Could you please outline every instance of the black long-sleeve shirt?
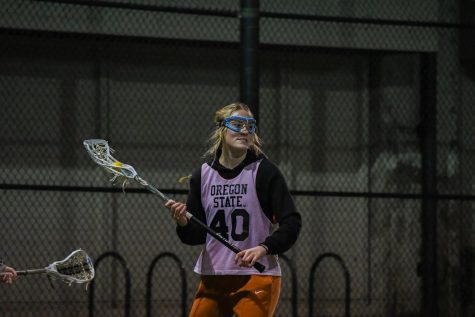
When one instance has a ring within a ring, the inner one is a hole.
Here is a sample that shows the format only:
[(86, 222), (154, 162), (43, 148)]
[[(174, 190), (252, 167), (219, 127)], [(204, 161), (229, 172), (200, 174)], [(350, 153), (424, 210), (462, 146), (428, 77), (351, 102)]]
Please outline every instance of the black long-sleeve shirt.
[[(296, 208), (284, 178), (278, 167), (266, 158), (261, 156), (257, 156), (254, 152), (248, 151), (247, 155), (241, 164), (233, 169), (229, 169), (223, 166), (216, 160), (211, 159), (206, 163), (219, 172), (220, 176), (226, 179), (231, 179), (237, 176), (243, 169), (247, 165), (259, 159), (263, 159), (257, 172), (256, 179), (256, 189), (259, 201), (263, 211), (271, 222), (278, 222), (278, 228), (262, 242), (268, 249), (268, 254), (280, 254), (290, 249), (297, 239), (301, 228), (301, 217)], [(187, 201), (187, 210), (202, 222), (206, 223), (206, 216), (201, 201), (201, 166), (192, 175), (190, 182), (190, 189)], [(177, 234), (182, 242), (189, 245), (199, 245), (205, 243), (207, 232), (199, 226), (191, 222), (187, 225), (182, 227), (177, 225)]]

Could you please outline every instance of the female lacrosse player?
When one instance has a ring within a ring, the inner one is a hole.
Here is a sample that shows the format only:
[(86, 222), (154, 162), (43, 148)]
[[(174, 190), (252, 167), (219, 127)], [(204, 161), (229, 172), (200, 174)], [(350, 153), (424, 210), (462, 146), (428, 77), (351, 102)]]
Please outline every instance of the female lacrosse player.
[(0, 260), (0, 283), (6, 283), (10, 284), (14, 282), (17, 276), (16, 270), (15, 269), (4, 264), (2, 260)]
[[(281, 271), (277, 255), (289, 249), (296, 242), (301, 226), (301, 217), (297, 211), (282, 174), (276, 166), (265, 157), (260, 148), (261, 143), (256, 133), (256, 121), (247, 105), (239, 103), (233, 103), (218, 110), (215, 114), (216, 129), (210, 139), (212, 145), (206, 154), (207, 160), (193, 174), (190, 181), (190, 190), (186, 204), (170, 200), (166, 204), (177, 223), (177, 233), (182, 242), (189, 245), (204, 245), (195, 267), (195, 272), (201, 275), (201, 281), (190, 312), (191, 317), (238, 316), (268, 317), (273, 315), (280, 295), (281, 279)], [(242, 251), (236, 254), (208, 234), (200, 227), (191, 222), (186, 217), (187, 209), (200, 220), (219, 233)], [(267, 267), (262, 273), (252, 267), (258, 261)]]

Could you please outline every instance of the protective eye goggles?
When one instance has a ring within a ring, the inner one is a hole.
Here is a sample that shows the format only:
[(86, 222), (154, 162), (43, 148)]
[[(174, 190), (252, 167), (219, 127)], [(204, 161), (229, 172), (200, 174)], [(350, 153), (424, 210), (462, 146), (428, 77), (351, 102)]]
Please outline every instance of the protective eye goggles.
[(255, 132), (256, 128), (256, 120), (253, 118), (238, 116), (232, 116), (228, 117), (223, 120), (221, 125), (223, 125), (227, 128), (235, 132), (239, 133), (246, 127), (247, 131), (251, 134)]

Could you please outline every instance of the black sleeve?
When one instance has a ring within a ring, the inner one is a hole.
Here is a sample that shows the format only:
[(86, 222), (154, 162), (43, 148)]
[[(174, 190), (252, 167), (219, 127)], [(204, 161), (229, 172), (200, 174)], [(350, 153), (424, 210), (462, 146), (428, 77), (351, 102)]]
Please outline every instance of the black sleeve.
[(301, 216), (297, 211), (294, 203), (284, 178), (278, 167), (265, 158), (261, 163), (256, 178), (256, 184), (257, 194), (262, 208), (268, 218), (272, 221), (276, 220), (278, 224), (278, 228), (274, 233), (267, 237), (263, 243), (268, 249), (268, 254), (278, 254), (283, 253), (292, 247), (299, 235), (301, 228)]
[[(201, 201), (201, 166), (193, 173), (190, 182), (190, 188), (187, 200), (187, 210), (195, 217), (200, 220), (204, 223), (206, 223), (206, 219), (204, 210)], [(200, 226), (192, 222), (188, 222), (186, 226), (181, 226), (177, 225), (176, 230), (178, 236), (183, 243), (190, 245), (197, 245), (204, 244), (206, 240), (206, 236), (207, 232)]]

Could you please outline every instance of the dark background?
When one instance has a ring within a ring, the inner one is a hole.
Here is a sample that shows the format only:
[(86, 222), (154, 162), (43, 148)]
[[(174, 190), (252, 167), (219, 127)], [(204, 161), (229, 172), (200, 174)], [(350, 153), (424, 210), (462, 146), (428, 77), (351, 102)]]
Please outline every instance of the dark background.
[[(285, 175), (304, 223), (297, 245), (283, 255), (283, 289), (276, 316), (473, 316), (474, 219), (475, 91), (475, 7), (472, 1), (307, 1), (293, 3), (286, 1), (260, 1), (258, 68), (258, 104), (252, 106), (258, 117), (264, 151)], [(177, 316), (189, 309), (199, 278), (191, 271), (201, 248), (182, 245), (174, 233), (174, 224), (159, 199), (135, 184), (114, 187), (88, 157), (81, 143), (86, 138), (108, 139), (118, 159), (134, 166), (141, 176), (174, 199), (186, 200), (187, 186), (176, 181), (200, 165), (216, 109), (240, 99), (241, 64), (240, 21), (241, 4), (237, 1), (51, 1), (3, 0), (0, 9), (0, 168), (1, 258), (16, 269), (41, 268), (81, 247), (96, 261), (96, 279), (88, 288), (54, 281), (52, 289), (45, 276), (22, 277), (13, 285), (0, 285), (0, 311), (2, 316)]]

